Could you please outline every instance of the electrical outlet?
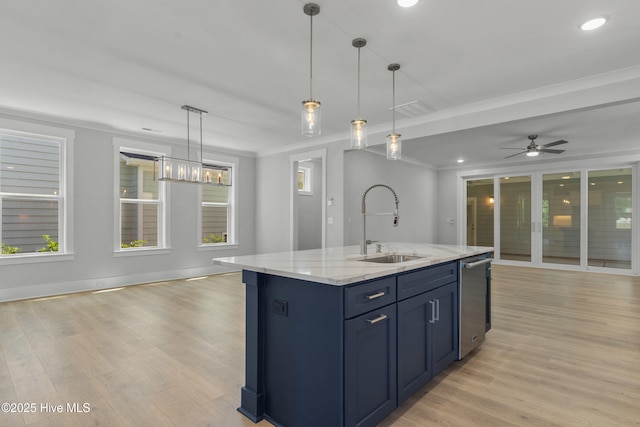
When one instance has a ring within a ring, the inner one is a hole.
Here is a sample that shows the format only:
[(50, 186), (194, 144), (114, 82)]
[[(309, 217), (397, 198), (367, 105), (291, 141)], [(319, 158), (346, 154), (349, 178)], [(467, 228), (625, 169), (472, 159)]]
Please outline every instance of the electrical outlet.
[(274, 299), (272, 302), (272, 311), (273, 313), (287, 317), (288, 315), (288, 302), (283, 300)]

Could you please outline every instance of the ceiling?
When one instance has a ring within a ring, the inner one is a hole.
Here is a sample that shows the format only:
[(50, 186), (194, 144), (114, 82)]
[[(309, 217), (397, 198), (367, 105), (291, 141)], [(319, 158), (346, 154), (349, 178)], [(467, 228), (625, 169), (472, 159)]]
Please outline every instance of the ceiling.
[[(3, 1), (0, 7), (1, 64), (0, 106), (70, 122), (163, 139), (186, 140), (186, 113), (180, 108), (184, 103), (210, 112), (204, 119), (204, 145), (259, 155), (347, 140), (349, 123), (356, 115), (357, 50), (350, 45), (353, 38), (364, 37), (368, 42), (361, 52), (361, 114), (369, 123), (369, 145), (378, 152), (391, 128), (391, 75), (386, 66), (394, 61), (402, 66), (396, 74), (396, 105), (419, 106), (420, 113), (397, 113), (396, 129), (403, 135), (403, 157), (438, 168), (456, 168), (458, 157), (468, 165), (507, 164), (529, 161), (524, 155), (503, 159), (514, 152), (503, 147), (526, 147), (528, 134), (538, 134), (540, 145), (562, 138), (570, 141), (562, 155), (540, 155), (536, 160), (581, 157), (636, 150), (640, 128), (640, 3), (636, 0), (541, 0), (533, 2), (459, 0), (455, 1), (422, 0), (412, 9), (399, 8), (393, 0), (317, 0), (321, 13), (314, 18), (313, 97), (322, 102), (323, 136), (311, 139), (300, 136), (300, 102), (309, 97), (309, 18), (301, 11), (306, 1), (112, 0), (106, 2), (59, 0), (52, 2)], [(588, 18), (606, 14), (610, 21), (597, 31), (585, 32), (577, 27)]]

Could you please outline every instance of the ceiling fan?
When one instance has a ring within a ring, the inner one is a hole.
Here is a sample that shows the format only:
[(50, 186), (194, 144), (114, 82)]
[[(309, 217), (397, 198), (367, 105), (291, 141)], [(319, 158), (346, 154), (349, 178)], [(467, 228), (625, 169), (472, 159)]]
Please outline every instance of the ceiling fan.
[(536, 144), (535, 141), (538, 135), (529, 135), (528, 138), (530, 141), (529, 145), (525, 149), (506, 147), (500, 147), (503, 149), (514, 149), (521, 150), (520, 152), (506, 157), (504, 158), (509, 158), (525, 153), (531, 157), (539, 155), (539, 153), (546, 153), (559, 154), (564, 152), (566, 150), (552, 149), (547, 148), (559, 145), (569, 143), (565, 140), (560, 140), (545, 144), (541, 145)]

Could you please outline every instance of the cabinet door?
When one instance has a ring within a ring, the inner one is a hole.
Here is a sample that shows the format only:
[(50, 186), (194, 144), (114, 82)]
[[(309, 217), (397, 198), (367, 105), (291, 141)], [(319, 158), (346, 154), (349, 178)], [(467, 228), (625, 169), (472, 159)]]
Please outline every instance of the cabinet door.
[(429, 346), (430, 340), (430, 322), (435, 316), (435, 302), (430, 299), (430, 293), (424, 293), (418, 296), (402, 301), (398, 303), (398, 404), (403, 402), (429, 381), (432, 377), (431, 358)]
[(374, 426), (395, 409), (396, 403), (396, 305), (392, 304), (362, 315), (350, 320), (345, 321), (345, 426)]
[(432, 330), (431, 337), (433, 372), (433, 377), (443, 370), (450, 364), (457, 359), (458, 355), (459, 341), (459, 333), (458, 324), (459, 320), (458, 309), (458, 287), (457, 283), (451, 283), (432, 291), (427, 294), (430, 300), (434, 301), (435, 305), (436, 317), (434, 323), (430, 324)]

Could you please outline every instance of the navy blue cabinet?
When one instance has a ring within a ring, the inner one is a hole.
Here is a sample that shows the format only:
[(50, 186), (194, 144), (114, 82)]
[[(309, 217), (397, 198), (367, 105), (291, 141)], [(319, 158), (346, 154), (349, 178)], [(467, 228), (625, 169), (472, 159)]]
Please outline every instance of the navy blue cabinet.
[(458, 311), (458, 283), (451, 283), (429, 292), (431, 298), (436, 312), (436, 317), (433, 323), (428, 324), (431, 328), (432, 346), (433, 375), (436, 376), (450, 364), (458, 358), (459, 334), (458, 324), (459, 320)]
[(411, 273), (407, 277), (399, 276), (398, 281), (398, 293), (414, 295), (415, 292), (406, 293), (403, 284), (408, 284), (409, 289), (420, 289), (424, 292), (406, 299), (397, 303), (398, 321), (398, 404), (403, 402), (456, 359), (458, 352), (458, 291), (457, 274), (450, 274), (451, 271), (457, 271), (456, 262), (434, 268)]
[(345, 426), (374, 426), (392, 412), (396, 407), (396, 305), (392, 304), (345, 321)]
[(456, 261), (345, 286), (337, 286), (248, 271), (243, 271), (243, 280), (247, 287), (246, 383), (242, 390), (240, 411), (255, 422), (265, 419), (279, 426), (360, 427), (375, 426), (400, 404), (458, 357), (458, 265)]

